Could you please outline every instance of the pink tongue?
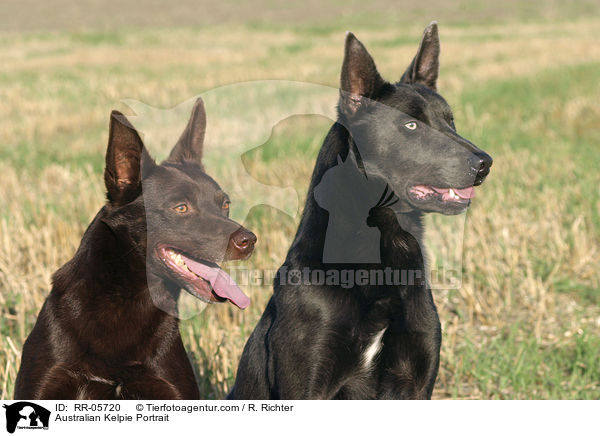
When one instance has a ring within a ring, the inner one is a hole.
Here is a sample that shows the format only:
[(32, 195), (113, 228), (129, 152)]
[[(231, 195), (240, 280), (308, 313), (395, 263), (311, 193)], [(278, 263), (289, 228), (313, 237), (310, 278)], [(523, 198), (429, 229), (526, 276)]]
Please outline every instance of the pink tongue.
[[(454, 192), (460, 197), (464, 199), (468, 199), (476, 197), (475, 196), (475, 194), (474, 187), (469, 187), (467, 188), (461, 189), (453, 188)], [(449, 190), (449, 188), (440, 188), (432, 187), (433, 190), (439, 193), (444, 194), (448, 194)], [(444, 195), (444, 199), (448, 198), (449, 200), (450, 196), (448, 195)]]
[(225, 298), (229, 300), (239, 308), (244, 309), (249, 306), (250, 300), (241, 290), (230, 276), (224, 271), (217, 267), (211, 267), (202, 263), (193, 260), (186, 257), (185, 262), (190, 270), (204, 279), (210, 282), (211, 285), (215, 294), (222, 298)]
[(467, 187), (469, 188), (459, 189), (454, 189), (454, 192), (460, 197), (464, 199), (468, 199), (476, 197), (475, 196), (475, 192), (474, 187)]

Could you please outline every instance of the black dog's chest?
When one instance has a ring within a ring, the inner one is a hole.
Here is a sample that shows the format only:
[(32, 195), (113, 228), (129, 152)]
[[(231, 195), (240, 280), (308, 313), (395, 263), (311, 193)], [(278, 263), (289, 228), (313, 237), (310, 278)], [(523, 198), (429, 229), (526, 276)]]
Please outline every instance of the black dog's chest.
[[(335, 373), (338, 378), (337, 383), (339, 387), (333, 398), (360, 398), (365, 399), (378, 398), (385, 389), (385, 375), (404, 365), (412, 367), (411, 357), (403, 354), (407, 338), (413, 337), (410, 331), (417, 327), (411, 326), (405, 312), (406, 305), (411, 305), (411, 298), (401, 298), (399, 287), (389, 289), (380, 289), (381, 295), (387, 295), (368, 304), (368, 309), (363, 309), (361, 315), (353, 320), (354, 334), (347, 337), (346, 349), (351, 350), (350, 355), (338, 361), (338, 369)], [(410, 293), (413, 297), (419, 294), (418, 290), (414, 288), (402, 288), (402, 294)]]
[(370, 372), (377, 363), (378, 361), (378, 357), (384, 345), (384, 341), (383, 340), (387, 327), (386, 327), (371, 335), (364, 343), (360, 351), (359, 364), (362, 370)]
[(383, 328), (353, 344), (353, 348), (352, 358), (347, 360), (346, 363), (340, 362), (339, 369), (345, 369), (337, 373), (339, 377), (338, 384), (339, 388), (332, 398), (339, 399), (375, 399), (379, 390), (378, 384), (380, 379), (379, 375), (383, 368), (380, 356), (384, 353), (384, 336), (387, 328)]

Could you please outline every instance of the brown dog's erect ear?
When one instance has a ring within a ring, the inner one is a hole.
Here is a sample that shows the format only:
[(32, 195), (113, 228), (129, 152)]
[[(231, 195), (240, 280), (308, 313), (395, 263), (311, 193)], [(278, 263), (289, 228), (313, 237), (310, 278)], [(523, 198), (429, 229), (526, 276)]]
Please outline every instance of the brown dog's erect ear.
[(185, 129), (170, 154), (166, 161), (174, 163), (181, 163), (185, 161), (193, 161), (202, 167), (202, 155), (206, 126), (206, 114), (202, 98), (198, 98), (193, 107), (191, 116)]
[(106, 166), (104, 175), (108, 201), (116, 205), (123, 205), (133, 200), (140, 194), (142, 187), (142, 173), (146, 174), (156, 164), (147, 152), (138, 133), (123, 114), (117, 111), (112, 111), (110, 122), (109, 139), (106, 157)]
[(380, 75), (372, 58), (364, 46), (351, 32), (347, 32), (345, 43), (345, 53), (342, 68), (341, 76), (340, 99), (339, 109), (348, 116), (355, 114), (368, 100), (375, 97), (380, 89), (386, 82)]
[(424, 31), (421, 43), (417, 53), (415, 57), (403, 75), (400, 81), (402, 83), (408, 83), (421, 84), (435, 91), (439, 72), (439, 64), (440, 46), (437, 22), (433, 21)]

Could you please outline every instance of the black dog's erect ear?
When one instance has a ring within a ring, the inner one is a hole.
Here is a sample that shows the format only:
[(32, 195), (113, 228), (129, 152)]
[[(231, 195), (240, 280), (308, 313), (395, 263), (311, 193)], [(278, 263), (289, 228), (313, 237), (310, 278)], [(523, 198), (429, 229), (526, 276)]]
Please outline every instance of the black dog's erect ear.
[(408, 83), (421, 84), (435, 91), (439, 72), (439, 64), (440, 46), (437, 22), (433, 21), (424, 31), (422, 39), (417, 54), (403, 75), (400, 81), (402, 83)]
[(374, 98), (380, 89), (386, 82), (380, 75), (372, 58), (364, 46), (351, 32), (347, 32), (345, 43), (345, 52), (341, 74), (340, 99), (339, 109), (348, 116), (355, 114), (361, 106), (363, 106), (368, 99)]
[(191, 116), (186, 127), (170, 154), (166, 161), (174, 163), (181, 163), (184, 161), (193, 161), (202, 167), (202, 156), (204, 140), (206, 128), (206, 114), (202, 98), (198, 98), (193, 107)]
[(106, 157), (106, 164), (104, 177), (107, 191), (107, 197), (111, 204), (122, 205), (134, 200), (140, 194), (142, 187), (142, 173), (146, 173), (156, 164), (146, 150), (138, 133), (123, 114), (117, 111), (112, 111), (110, 121), (109, 139)]

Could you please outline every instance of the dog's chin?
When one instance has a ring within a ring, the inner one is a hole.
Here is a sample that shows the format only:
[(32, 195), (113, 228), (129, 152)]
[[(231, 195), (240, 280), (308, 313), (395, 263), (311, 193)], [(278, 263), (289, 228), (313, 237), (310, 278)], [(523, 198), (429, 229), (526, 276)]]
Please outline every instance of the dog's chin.
[(428, 213), (440, 213), (446, 215), (456, 215), (465, 212), (471, 204), (471, 200), (474, 196), (474, 189), (472, 186), (464, 188), (439, 188), (427, 185), (418, 184), (416, 185), (409, 185), (407, 189), (407, 194), (408, 202), (414, 209)]
[(420, 201), (412, 201), (410, 202), (414, 209), (418, 210), (425, 213), (439, 213), (445, 215), (458, 215), (464, 213), (468, 209), (469, 205), (454, 205), (440, 204), (440, 202), (436, 200), (422, 202)]
[(181, 288), (191, 295), (206, 303), (211, 304), (222, 303), (228, 300), (217, 296), (212, 289), (211, 284), (205, 281), (199, 286), (192, 284), (188, 282), (184, 282), (180, 281), (178, 284), (182, 287)]

